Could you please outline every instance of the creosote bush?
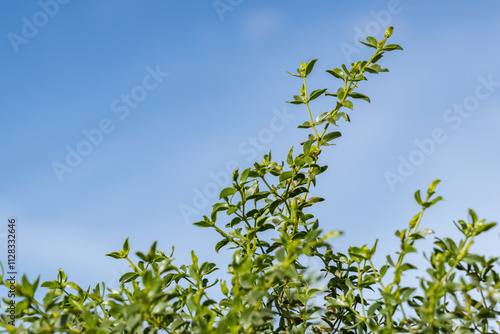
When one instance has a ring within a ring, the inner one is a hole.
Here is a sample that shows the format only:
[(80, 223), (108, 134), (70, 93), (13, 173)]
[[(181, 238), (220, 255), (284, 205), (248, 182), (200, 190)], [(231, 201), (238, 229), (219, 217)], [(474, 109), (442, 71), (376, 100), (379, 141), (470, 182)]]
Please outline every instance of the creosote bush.
[[(469, 210), (467, 221), (461, 220), (454, 223), (463, 236), (460, 240), (436, 237), (433, 249), (426, 253), (427, 269), (419, 268), (419, 286), (408, 286), (406, 272), (418, 269), (406, 259), (408, 254), (417, 252), (418, 242), (434, 232), (420, 226), (424, 212), (442, 199), (434, 193), (439, 180), (434, 181), (425, 193), (415, 192), (415, 199), (420, 209), (405, 229), (395, 232), (401, 246), (395, 254), (387, 256), (387, 263), (378, 269), (373, 262), (377, 241), (372, 246), (350, 247), (346, 254), (334, 252), (328, 240), (341, 235), (339, 231), (323, 232), (314, 216), (312, 207), (325, 199), (313, 195), (313, 189), (328, 166), (320, 164), (321, 153), (342, 133), (330, 129), (343, 120), (347, 122), (355, 100), (371, 101), (367, 96), (357, 91), (359, 84), (369, 76), (388, 71), (378, 63), (387, 52), (403, 49), (398, 45), (386, 43), (394, 31), (390, 26), (381, 41), (369, 36), (363, 44), (374, 50), (370, 59), (326, 71), (340, 87), (336, 90), (309, 89), (308, 76), (315, 69), (316, 59), (301, 64), (293, 76), (300, 80), (300, 90), (289, 103), (300, 105), (306, 110), (307, 120), (298, 127), (309, 132), (298, 148), (292, 147), (283, 162), (274, 161), (270, 153), (250, 168), (234, 171), (231, 186), (220, 191), (220, 201), (214, 204), (212, 212), (194, 225), (211, 230), (222, 238), (215, 246), (216, 251), (231, 251), (233, 255), (227, 270), (231, 281), (216, 279), (215, 271), (219, 269), (215, 263), (200, 263), (193, 251), (191, 264), (176, 265), (172, 253), (163, 253), (153, 244), (148, 252), (136, 252), (138, 259), (131, 258), (129, 240), (125, 240), (122, 249), (106, 255), (129, 262), (131, 270), (121, 277), (119, 290), (106, 289), (104, 283), (85, 289), (69, 280), (61, 269), (55, 280), (41, 283), (38, 278), (31, 283), (25, 276), (17, 284), (16, 324), (6, 313), (2, 315), (0, 326), (5, 333), (326, 333), (497, 333), (500, 297), (500, 280), (498, 272), (498, 259), (470, 253), (470, 249), (476, 237), (497, 224), (479, 219), (474, 211)], [(318, 97), (332, 101), (332, 110), (315, 115), (311, 108)], [(312, 258), (322, 264), (321, 278), (302, 263)], [(228, 215), (230, 222), (223, 226), (218, 219), (218, 215)], [(38, 287), (45, 288), (42, 300), (34, 297)], [(7, 286), (6, 278), (2, 275), (1, 284)], [(322, 287), (318, 284), (319, 278), (327, 283)]]

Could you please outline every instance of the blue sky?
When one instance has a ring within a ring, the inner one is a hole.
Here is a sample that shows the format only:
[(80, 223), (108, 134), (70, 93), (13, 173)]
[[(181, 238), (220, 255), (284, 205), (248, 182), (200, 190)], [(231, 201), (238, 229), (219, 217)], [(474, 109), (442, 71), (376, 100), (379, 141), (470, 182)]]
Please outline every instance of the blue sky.
[[(402, 45), (405, 51), (388, 53), (381, 63), (391, 70), (360, 84), (360, 91), (370, 96), (373, 103), (357, 102), (350, 123), (341, 123), (342, 138), (322, 159), (330, 168), (321, 178), (315, 194), (327, 198), (316, 209), (324, 230), (342, 229), (346, 235), (333, 241), (337, 251), (381, 239), (380, 256), (397, 248), (393, 231), (403, 228), (418, 209), (412, 197), (415, 190), (424, 189), (437, 177), (443, 181), (437, 192), (446, 199), (430, 211), (421, 226), (435, 229), (439, 236), (457, 236), (451, 221), (465, 218), (469, 207), (492, 222), (500, 219), (500, 131), (499, 13), (500, 4), (486, 1), (457, 3), (450, 1), (430, 2), (408, 0), (337, 2), (323, 0), (275, 2), (263, 1), (218, 1), (226, 6), (218, 12), (212, 1), (38, 1), (8, 2), (0, 15), (1, 93), (0, 131), (2, 188), (0, 195), (1, 220), (14, 216), (18, 219), (18, 270), (33, 279), (40, 273), (43, 281), (55, 279), (58, 268), (64, 268), (70, 279), (85, 286), (100, 281), (116, 286), (117, 278), (128, 269), (126, 263), (103, 256), (120, 248), (125, 238), (129, 236), (133, 250), (147, 250), (155, 239), (165, 252), (175, 245), (178, 264), (189, 261), (191, 248), (204, 260), (227, 261), (227, 254), (215, 254), (213, 247), (219, 238), (214, 232), (200, 229), (189, 224), (209, 213), (214, 185), (223, 186), (227, 167), (247, 167), (271, 149), (277, 161), (306, 135), (295, 127), (306, 119), (305, 109), (284, 103), (300, 90), (299, 81), (285, 73), (314, 58), (319, 59), (310, 81), (310, 87), (336, 89), (337, 82), (323, 71), (368, 56), (370, 51), (353, 41), (372, 33), (379, 39), (388, 25), (396, 27), (391, 42)], [(478, 252), (498, 253), (499, 232), (496, 228), (475, 245)], [(326, 104), (317, 103), (315, 114), (325, 111)], [(67, 155), (78, 150), (86, 155), (79, 158)]]

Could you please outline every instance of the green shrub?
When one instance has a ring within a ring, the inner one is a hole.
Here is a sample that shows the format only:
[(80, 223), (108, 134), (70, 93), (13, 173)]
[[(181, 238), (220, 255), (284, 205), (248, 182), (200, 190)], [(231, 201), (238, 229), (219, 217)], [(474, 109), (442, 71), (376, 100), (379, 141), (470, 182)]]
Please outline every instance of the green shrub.
[[(231, 281), (218, 281), (213, 273), (218, 269), (215, 263), (200, 263), (193, 251), (191, 264), (177, 266), (173, 260), (173, 253), (167, 254), (156, 249), (156, 242), (147, 253), (137, 252), (138, 262), (131, 259), (128, 238), (120, 250), (106, 255), (130, 262), (131, 271), (121, 277), (119, 290), (106, 290), (104, 283), (85, 290), (69, 280), (61, 269), (56, 279), (39, 284), (39, 278), (30, 283), (24, 275), (16, 287), (18, 299), (16, 310), (19, 328), (15, 328), (5, 313), (0, 321), (1, 332), (18, 333), (248, 333), (407, 333), (497, 333), (500, 296), (500, 284), (497, 259), (470, 253), (470, 247), (477, 236), (493, 227), (496, 223), (487, 223), (470, 210), (468, 220), (454, 223), (464, 237), (457, 241), (449, 238), (435, 239), (433, 248), (427, 256), (429, 264), (417, 286), (407, 286), (405, 272), (418, 269), (407, 261), (407, 254), (417, 252), (417, 241), (434, 232), (419, 227), (425, 211), (443, 198), (434, 194), (439, 180), (434, 181), (423, 196), (418, 190), (414, 197), (421, 209), (410, 221), (408, 227), (395, 233), (401, 244), (399, 251), (387, 258), (387, 264), (377, 269), (372, 261), (377, 246), (349, 247), (347, 254), (335, 253), (327, 240), (342, 234), (338, 231), (322, 232), (310, 208), (324, 199), (312, 195), (313, 188), (328, 167), (319, 163), (321, 152), (342, 134), (329, 128), (343, 120), (349, 121), (348, 111), (353, 109), (354, 100), (371, 100), (357, 90), (359, 84), (369, 75), (388, 71), (378, 63), (386, 52), (402, 49), (397, 44), (386, 44), (393, 31), (391, 26), (380, 41), (369, 36), (364, 44), (375, 50), (370, 59), (327, 71), (341, 86), (336, 90), (320, 89), (309, 91), (306, 80), (316, 65), (316, 59), (301, 65), (293, 76), (301, 79), (301, 89), (289, 103), (305, 106), (309, 119), (299, 126), (309, 132), (299, 149), (291, 148), (284, 162), (272, 161), (271, 152), (249, 169), (233, 171), (232, 186), (221, 190), (219, 202), (214, 204), (212, 212), (194, 225), (217, 232), (222, 238), (215, 246), (215, 251), (230, 250), (234, 254), (227, 271)], [(333, 102), (333, 110), (313, 116), (311, 103), (321, 97)], [(300, 263), (309, 258), (313, 258), (323, 265), (321, 278)], [(217, 217), (222, 214), (229, 216), (229, 223), (222, 227)], [(34, 298), (38, 286), (45, 288), (42, 300)], [(318, 289), (319, 278), (328, 283)], [(2, 274), (1, 285), (8, 284)]]

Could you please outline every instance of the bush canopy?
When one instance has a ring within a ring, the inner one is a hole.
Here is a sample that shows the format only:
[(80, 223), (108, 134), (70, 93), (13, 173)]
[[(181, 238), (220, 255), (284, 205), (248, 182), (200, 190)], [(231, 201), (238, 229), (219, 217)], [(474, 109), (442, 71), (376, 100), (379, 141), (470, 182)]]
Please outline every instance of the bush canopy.
[[(227, 269), (227, 281), (216, 278), (217, 264), (208, 262), (200, 263), (193, 251), (191, 264), (175, 265), (173, 252), (166, 253), (156, 249), (156, 241), (147, 252), (136, 252), (137, 258), (131, 258), (129, 239), (125, 240), (122, 249), (106, 255), (129, 263), (131, 269), (121, 277), (119, 290), (108, 289), (101, 283), (92, 288), (83, 288), (69, 280), (62, 269), (55, 280), (40, 283), (40, 277), (30, 282), (25, 275), (20, 282), (12, 282), (2, 269), (1, 285), (16, 291), (17, 303), (0, 317), (1, 333), (221, 333), (498, 333), (500, 293), (498, 259), (471, 253), (470, 249), (477, 236), (497, 225), (480, 219), (473, 210), (469, 210), (467, 219), (453, 223), (462, 235), (461, 239), (435, 238), (432, 249), (425, 254), (426, 268), (418, 268), (408, 261), (408, 253), (418, 253), (418, 242), (434, 232), (420, 226), (424, 212), (442, 199), (434, 193), (439, 180), (434, 181), (425, 192), (416, 191), (415, 199), (420, 209), (410, 220), (408, 226), (395, 232), (401, 248), (386, 257), (386, 264), (376, 267), (372, 262), (378, 244), (349, 247), (347, 254), (333, 251), (329, 239), (340, 236), (340, 231), (321, 231), (319, 221), (313, 216), (313, 206), (325, 200), (314, 195), (314, 187), (328, 167), (319, 163), (323, 153), (342, 133), (332, 130), (343, 121), (350, 121), (349, 113), (358, 101), (370, 102), (370, 98), (359, 91), (358, 86), (370, 76), (389, 71), (378, 64), (388, 51), (403, 50), (399, 45), (387, 43), (394, 29), (389, 26), (381, 40), (369, 36), (362, 43), (374, 51), (370, 59), (325, 70), (339, 89), (309, 89), (308, 77), (315, 68), (316, 59), (302, 63), (292, 75), (300, 81), (300, 90), (289, 103), (305, 108), (307, 120), (298, 127), (307, 132), (298, 149), (292, 147), (283, 162), (274, 161), (270, 153), (250, 168), (234, 171), (231, 185), (223, 189), (211, 212), (193, 225), (213, 231), (221, 237), (214, 250), (232, 252), (232, 260)], [(331, 111), (314, 114), (311, 108), (319, 97), (331, 101)], [(304, 264), (312, 258), (322, 264), (321, 272), (315, 273)], [(409, 271), (419, 270), (418, 286), (407, 284)], [(36, 294), (38, 287), (45, 288)]]

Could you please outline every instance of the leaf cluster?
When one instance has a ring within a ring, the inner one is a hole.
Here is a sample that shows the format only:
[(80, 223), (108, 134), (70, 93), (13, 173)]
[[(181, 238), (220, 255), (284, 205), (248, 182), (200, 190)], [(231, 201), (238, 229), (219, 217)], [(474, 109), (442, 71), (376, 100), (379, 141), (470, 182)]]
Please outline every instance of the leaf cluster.
[[(16, 285), (18, 300), (16, 311), (19, 327), (13, 327), (5, 313), (0, 320), (0, 332), (17, 333), (313, 333), (497, 333), (500, 297), (500, 281), (498, 273), (498, 259), (471, 253), (470, 249), (476, 237), (494, 227), (495, 223), (487, 223), (470, 210), (468, 222), (460, 220), (455, 224), (464, 237), (459, 240), (435, 238), (433, 249), (426, 256), (429, 266), (419, 280), (419, 287), (406, 284), (407, 273), (418, 268), (408, 261), (408, 254), (417, 253), (417, 241), (434, 232), (420, 226), (424, 212), (443, 198), (434, 195), (439, 179), (430, 184), (424, 200), (419, 190), (415, 194), (415, 199), (421, 210), (411, 218), (406, 229), (395, 233), (400, 242), (400, 250), (386, 259), (386, 264), (378, 268), (373, 264), (377, 243), (372, 246), (350, 247), (346, 254), (333, 251), (329, 239), (340, 236), (340, 231), (323, 232), (313, 213), (313, 207), (325, 199), (313, 195), (319, 176), (329, 168), (319, 162), (322, 151), (341, 136), (341, 132), (329, 130), (330, 126), (338, 126), (340, 120), (350, 121), (349, 113), (357, 100), (371, 101), (369, 97), (358, 91), (358, 85), (369, 76), (389, 71), (378, 64), (386, 52), (403, 49), (399, 45), (386, 43), (393, 30), (391, 26), (380, 41), (370, 36), (362, 43), (375, 50), (370, 59), (326, 70), (340, 86), (331, 92), (326, 88), (308, 90), (308, 77), (314, 70), (317, 60), (301, 63), (294, 76), (301, 80), (300, 90), (289, 103), (305, 107), (308, 119), (298, 127), (308, 132), (299, 149), (291, 148), (284, 161), (274, 161), (270, 152), (250, 168), (233, 171), (231, 186), (222, 190), (210, 213), (194, 224), (201, 228), (212, 230), (222, 238), (215, 244), (215, 251), (231, 250), (232, 260), (227, 269), (230, 278), (227, 282), (213, 276), (219, 269), (215, 263), (201, 262), (193, 251), (190, 264), (175, 265), (174, 250), (168, 255), (157, 249), (155, 242), (147, 253), (136, 252), (137, 259), (131, 259), (129, 239), (125, 240), (122, 249), (106, 255), (129, 263), (130, 270), (121, 277), (119, 290), (107, 289), (103, 283), (84, 289), (69, 280), (61, 269), (55, 280), (39, 284), (39, 277), (32, 283), (24, 276)], [(313, 114), (311, 103), (321, 97), (331, 100), (331, 110)], [(304, 264), (313, 259), (323, 264), (320, 277)], [(42, 300), (34, 297), (39, 286), (45, 289)], [(2, 274), (0, 285), (7, 285)], [(320, 278), (327, 282), (323, 287), (319, 283)]]

